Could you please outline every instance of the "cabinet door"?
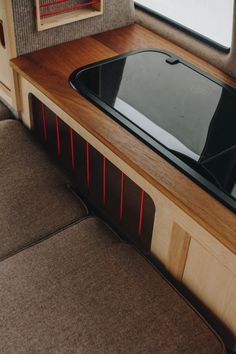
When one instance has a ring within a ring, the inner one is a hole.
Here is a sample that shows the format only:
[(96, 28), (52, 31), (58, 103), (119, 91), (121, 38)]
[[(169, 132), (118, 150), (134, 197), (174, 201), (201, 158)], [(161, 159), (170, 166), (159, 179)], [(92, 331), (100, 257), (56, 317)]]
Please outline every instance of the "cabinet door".
[(231, 271), (207, 250), (203, 247), (195, 240), (191, 240), (185, 268), (182, 280), (185, 285), (219, 318), (230, 330), (231, 333), (230, 338), (224, 338), (227, 340), (227, 344), (232, 348), (236, 349), (236, 275)]

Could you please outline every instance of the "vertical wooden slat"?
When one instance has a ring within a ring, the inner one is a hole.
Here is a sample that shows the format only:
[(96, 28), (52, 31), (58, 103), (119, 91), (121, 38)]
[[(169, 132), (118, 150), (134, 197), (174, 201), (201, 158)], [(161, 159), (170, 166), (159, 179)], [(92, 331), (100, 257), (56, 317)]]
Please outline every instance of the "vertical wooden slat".
[(178, 280), (182, 280), (183, 275), (186, 262), (190, 244), (191, 238), (187, 232), (183, 229), (176, 223), (174, 222), (173, 224), (169, 249), (169, 254), (168, 269), (173, 276)]

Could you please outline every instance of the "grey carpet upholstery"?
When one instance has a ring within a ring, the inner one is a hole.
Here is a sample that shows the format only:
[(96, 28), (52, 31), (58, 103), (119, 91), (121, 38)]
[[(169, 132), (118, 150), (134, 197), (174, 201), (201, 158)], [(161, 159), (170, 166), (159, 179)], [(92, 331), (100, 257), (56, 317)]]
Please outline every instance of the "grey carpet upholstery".
[[(53, 46), (83, 37), (90, 36), (99, 33), (128, 25), (134, 22), (134, 5), (132, 0), (104, 0), (104, 10), (103, 15), (90, 18), (74, 22), (47, 30), (43, 31), (37, 31), (36, 28), (34, 13), (34, 1), (26, 0), (12, 0), (16, 43), (17, 56), (45, 48)], [(78, 4), (78, 0), (70, 0), (67, 7)], [(65, 7), (64, 3), (61, 7)]]
[(13, 118), (13, 114), (0, 100), (0, 121), (8, 119)]
[(82, 353), (86, 354), (97, 353), (132, 353), (179, 354), (212, 354), (225, 353), (223, 344), (200, 317), (196, 314), (176, 291), (153, 269), (151, 265), (130, 246), (119, 241), (113, 233), (96, 218), (87, 218), (79, 223), (42, 242), (11, 257), (0, 263), (0, 353)]
[(23, 126), (20, 122), (13, 120), (0, 121), (0, 230), (0, 260), (12, 253), (16, 252), (27, 245), (40, 239), (76, 221), (82, 217), (86, 216), (86, 210), (83, 205), (71, 192), (66, 186), (67, 182), (66, 178), (62, 172), (49, 160), (46, 154), (36, 143), (29, 132)]

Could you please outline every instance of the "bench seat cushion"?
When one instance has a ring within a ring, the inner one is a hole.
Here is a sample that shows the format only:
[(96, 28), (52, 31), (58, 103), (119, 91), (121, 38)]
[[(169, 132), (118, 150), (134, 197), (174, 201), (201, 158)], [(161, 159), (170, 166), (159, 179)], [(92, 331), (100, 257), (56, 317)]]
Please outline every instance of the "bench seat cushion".
[(0, 260), (18, 251), (29, 244), (38, 240), (76, 221), (87, 214), (84, 206), (71, 192), (67, 186), (68, 181), (64, 174), (49, 160), (45, 151), (38, 146), (31, 134), (21, 123), (15, 120), (0, 121), (0, 234)]
[(79, 223), (42, 242), (15, 255), (0, 263), (0, 353), (7, 353), (152, 353), (169, 354), (176, 353), (217, 354), (226, 352), (222, 342), (201, 318), (150, 264), (129, 245), (121, 242), (102, 222), (95, 218), (87, 218)]

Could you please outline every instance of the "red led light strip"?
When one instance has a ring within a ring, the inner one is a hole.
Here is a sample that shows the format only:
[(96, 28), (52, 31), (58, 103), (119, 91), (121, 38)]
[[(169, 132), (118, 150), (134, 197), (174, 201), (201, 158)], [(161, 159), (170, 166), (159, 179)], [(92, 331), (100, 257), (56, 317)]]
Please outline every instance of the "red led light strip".
[(42, 8), (51, 6), (66, 2), (70, 1), (68, 0), (56, 0), (58, 1), (53, 1), (48, 3), (42, 4), (41, 3), (39, 7)]
[(140, 238), (141, 240), (142, 232), (143, 220), (144, 204), (144, 197), (145, 193), (142, 189), (141, 196), (140, 208), (139, 219), (138, 235), (139, 240)]
[(43, 123), (44, 139), (46, 142), (47, 140), (47, 130), (46, 123), (45, 112), (45, 108), (43, 103), (42, 102), (41, 107), (42, 119)]
[(82, 7), (86, 7), (86, 6), (98, 4), (101, 1), (95, 0), (97, 1), (92, 1), (76, 5), (66, 8), (60, 9), (53, 11), (41, 14), (40, 12), (40, 16), (41, 18), (55, 15), (59, 13), (72, 11), (78, 9)]
[(86, 142), (86, 181), (88, 191), (90, 187), (90, 157), (89, 144), (90, 143)]
[(125, 173), (121, 172), (121, 183), (120, 198), (120, 222), (122, 222), (123, 215), (124, 203), (124, 174)]
[(73, 135), (73, 131), (71, 127), (70, 129), (70, 137), (71, 153), (71, 160), (73, 170), (75, 166), (74, 157), (74, 144)]
[(103, 204), (105, 207), (106, 203), (106, 159), (107, 158), (103, 157)]
[(57, 145), (58, 155), (62, 154), (61, 153), (61, 148), (60, 137), (59, 124), (59, 120), (57, 114), (56, 116), (56, 129), (57, 141)]

